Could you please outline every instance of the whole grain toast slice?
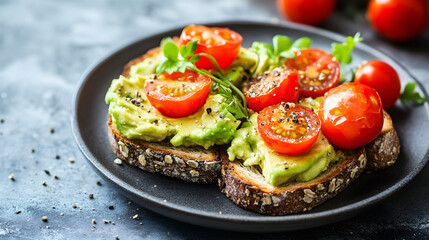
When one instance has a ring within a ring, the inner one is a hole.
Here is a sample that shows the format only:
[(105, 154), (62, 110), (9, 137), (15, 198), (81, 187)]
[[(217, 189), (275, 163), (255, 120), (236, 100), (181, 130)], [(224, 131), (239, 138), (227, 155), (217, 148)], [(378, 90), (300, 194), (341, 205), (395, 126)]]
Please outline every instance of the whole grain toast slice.
[(353, 182), (365, 169), (367, 161), (365, 150), (362, 146), (361, 148), (351, 151), (336, 149), (337, 154), (341, 155), (340, 160), (330, 165), (328, 169), (312, 180), (304, 182), (297, 182), (287, 183), (276, 187), (269, 184), (262, 175), (260, 169), (254, 166), (244, 166), (240, 160), (230, 161), (226, 155), (222, 155), (223, 163), (219, 180), (219, 187), (234, 203), (241, 207), (261, 214), (278, 215), (283, 215), (308, 211), (327, 200), (335, 196)]
[(132, 140), (128, 139), (118, 132), (110, 117), (108, 121), (109, 133), (109, 141), (114, 153), (122, 160), (131, 165), (153, 173), (160, 173), (172, 177), (181, 179), (185, 181), (194, 182), (209, 183), (217, 181), (219, 171), (222, 166), (218, 148), (211, 148), (207, 150), (201, 147), (174, 147), (168, 141), (160, 142), (148, 142), (140, 140)]

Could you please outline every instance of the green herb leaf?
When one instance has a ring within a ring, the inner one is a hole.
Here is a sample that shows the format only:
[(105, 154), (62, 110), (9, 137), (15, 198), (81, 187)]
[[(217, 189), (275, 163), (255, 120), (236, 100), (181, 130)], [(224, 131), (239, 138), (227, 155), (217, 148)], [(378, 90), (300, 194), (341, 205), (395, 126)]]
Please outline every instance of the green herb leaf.
[(304, 37), (302, 37), (298, 39), (292, 44), (292, 48), (294, 51), (297, 50), (309, 48), (312, 42), (310, 38)]
[(296, 56), (295, 55), (293, 51), (285, 51), (281, 53), (280, 52), (280, 56), (285, 57), (283, 58), (295, 59)]
[(348, 36), (350, 37), (347, 37), (345, 42), (340, 44), (338, 43), (332, 43), (331, 54), (340, 62), (344, 64), (350, 64), (352, 60), (351, 52), (353, 49), (356, 43), (360, 42), (364, 39), (360, 37), (360, 32), (356, 33), (354, 37)]
[(255, 73), (259, 73), (268, 70), (265, 68), (273, 69), (277, 67), (281, 67), (284, 63), (287, 58), (295, 59), (294, 51), (310, 47), (311, 39), (304, 37), (297, 39), (293, 44), (289, 37), (281, 35), (275, 35), (273, 38), (273, 46), (267, 43), (257, 41), (253, 43), (251, 49), (253, 49), (256, 54), (258, 54), (258, 60), (264, 59), (265, 61), (268, 57), (269, 62), (268, 66), (262, 63), (258, 65), (254, 71)]
[(197, 48), (198, 44), (198, 40), (191, 42), (181, 47), (180, 52), (180, 54), (185, 60), (192, 56), (195, 52)]
[[(193, 62), (200, 60), (199, 59), (199, 55), (193, 55), (196, 50), (197, 45), (197, 41), (191, 42), (186, 45), (181, 47), (180, 52), (178, 47), (169, 36), (161, 41), (161, 49), (165, 57), (158, 66), (155, 73), (160, 74), (166, 72), (170, 74), (173, 72), (183, 72), (189, 67), (194, 66)], [(179, 52), (182, 57), (184, 59), (179, 59)]]
[[(218, 89), (219, 93), (226, 98), (226, 102), (228, 105), (227, 110), (237, 118), (235, 119), (248, 118), (249, 114), (247, 110), (247, 106), (246, 99), (243, 93), (228, 80), (213, 57), (205, 53), (195, 54), (198, 45), (198, 41), (190, 42), (180, 48), (173, 42), (171, 38), (164, 38), (161, 42), (161, 49), (165, 57), (158, 66), (156, 70), (156, 74), (161, 74), (166, 72), (170, 74), (173, 72), (185, 72), (187, 68), (191, 69), (200, 74), (208, 76), (213, 80), (210, 91), (212, 92), (216, 89)], [(206, 70), (197, 68), (194, 63), (199, 60), (201, 56), (207, 57), (213, 64), (216, 68), (214, 70), (214, 75)], [(261, 48), (265, 47), (262, 43)], [(180, 58), (178, 57), (180, 52)]]
[(423, 97), (417, 92), (415, 90), (416, 85), (417, 84), (409, 82), (405, 87), (400, 97), (401, 102), (404, 104), (406, 104), (415, 103), (420, 105), (427, 101), (427, 98)]
[(161, 48), (164, 55), (167, 59), (176, 60), (178, 60), (178, 56), (179, 50), (178, 46), (169, 38), (170, 39), (166, 39), (161, 42)]
[(262, 42), (256, 41), (252, 44), (251, 48), (253, 48), (257, 52), (264, 53), (270, 57), (271, 58), (274, 54), (274, 48), (270, 44)]
[(358, 67), (351, 67), (351, 68), (346, 70), (343, 68), (341, 69), (340, 78), (339, 84), (342, 84), (348, 82), (354, 82), (355, 78), (356, 70), (357, 72)]
[(193, 63), (201, 59), (199, 58), (202, 56), (198, 55), (194, 55), (188, 60)]
[(280, 35), (276, 35), (273, 37), (274, 55), (275, 56), (280, 56), (281, 53), (290, 49), (292, 45), (292, 43), (289, 37)]

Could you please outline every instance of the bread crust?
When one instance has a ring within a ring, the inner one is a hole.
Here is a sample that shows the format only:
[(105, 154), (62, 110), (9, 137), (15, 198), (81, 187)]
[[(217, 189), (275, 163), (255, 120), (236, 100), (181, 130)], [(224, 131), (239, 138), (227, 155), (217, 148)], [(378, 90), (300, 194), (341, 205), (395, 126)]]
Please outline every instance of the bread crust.
[(241, 164), (241, 161), (229, 161), (226, 155), (222, 155), (223, 165), (221, 171), (221, 176), (219, 179), (219, 185), (222, 191), (236, 204), (241, 207), (261, 214), (278, 215), (283, 215), (308, 211), (314, 207), (335, 196), (350, 184), (362, 173), (366, 166), (366, 155), (363, 147), (353, 151), (336, 149), (337, 153), (343, 157), (337, 162), (330, 165), (328, 169), (312, 180), (305, 182), (291, 183), (276, 187), (272, 186), (266, 182), (260, 173), (255, 167), (246, 167)]
[(382, 132), (380, 134), (375, 140), (364, 146), (367, 154), (368, 162), (367, 167), (367, 171), (377, 171), (385, 169), (395, 163), (400, 153), (400, 142), (395, 129), (394, 129), (392, 120), (389, 114), (384, 111), (384, 120)]
[(162, 142), (158, 143), (139, 140), (129, 140), (117, 131), (110, 117), (108, 123), (109, 131), (109, 139), (113, 152), (122, 160), (131, 165), (150, 172), (158, 173), (190, 182), (209, 183), (216, 182), (221, 165), (221, 161), (218, 148), (212, 148), (207, 150), (201, 147), (174, 147), (168, 142)]

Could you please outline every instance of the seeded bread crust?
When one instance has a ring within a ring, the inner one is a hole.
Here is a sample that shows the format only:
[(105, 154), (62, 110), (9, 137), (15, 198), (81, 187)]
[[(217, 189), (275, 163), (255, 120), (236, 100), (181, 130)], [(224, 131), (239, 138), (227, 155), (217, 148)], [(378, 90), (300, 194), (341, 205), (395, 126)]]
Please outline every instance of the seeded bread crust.
[(150, 172), (158, 173), (190, 182), (209, 183), (216, 182), (221, 166), (221, 160), (218, 148), (211, 148), (207, 150), (201, 147), (174, 147), (168, 142), (161, 142), (157, 143), (138, 140), (130, 140), (126, 138), (117, 131), (110, 117), (108, 123), (109, 129), (109, 139), (113, 152), (122, 160), (131, 165)]
[(395, 129), (394, 129), (392, 120), (389, 114), (384, 111), (384, 119), (383, 128), (379, 136), (373, 141), (365, 146), (366, 151), (368, 160), (367, 171), (376, 171), (384, 169), (394, 164), (399, 155), (400, 151), (400, 143)]
[(337, 154), (342, 156), (339, 161), (329, 166), (329, 168), (313, 180), (305, 182), (291, 183), (275, 187), (266, 182), (259, 170), (255, 167), (242, 165), (241, 161), (229, 161), (226, 155), (222, 155), (223, 163), (219, 180), (219, 186), (223, 193), (236, 204), (241, 207), (261, 214), (278, 215), (283, 215), (308, 211), (314, 207), (335, 196), (350, 184), (362, 173), (366, 166), (367, 161), (364, 147), (353, 151), (349, 151), (337, 149)]

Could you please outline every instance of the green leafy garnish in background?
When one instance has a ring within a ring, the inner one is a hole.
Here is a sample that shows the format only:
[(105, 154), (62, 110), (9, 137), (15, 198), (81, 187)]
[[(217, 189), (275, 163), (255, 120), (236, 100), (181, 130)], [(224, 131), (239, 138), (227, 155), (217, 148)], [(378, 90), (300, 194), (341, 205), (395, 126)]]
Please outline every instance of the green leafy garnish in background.
[(338, 43), (332, 43), (331, 53), (337, 60), (343, 64), (350, 64), (352, 60), (352, 58), (351, 53), (356, 43), (360, 42), (364, 39), (360, 37), (360, 32), (356, 33), (354, 37), (348, 36), (350, 37), (347, 37), (345, 42), (340, 44)]
[(345, 69), (345, 65), (349, 64), (352, 62), (352, 58), (351, 53), (356, 43), (363, 41), (363, 37), (360, 37), (360, 32), (356, 33), (354, 37), (348, 36), (345, 41), (344, 43), (332, 43), (331, 48), (331, 53), (341, 64), (341, 70), (340, 83), (351, 82), (353, 82), (357, 68), (352, 68), (348, 70)]
[[(254, 72), (259, 73), (264, 71), (273, 69), (277, 67), (281, 67), (284, 63), (287, 58), (295, 59), (294, 51), (307, 48), (311, 45), (311, 39), (304, 37), (297, 39), (293, 44), (289, 37), (281, 35), (275, 35), (273, 38), (273, 45), (264, 42), (256, 41), (252, 43), (251, 49), (258, 54), (260, 61)], [(265, 61), (261, 61), (265, 59), (268, 58), (269, 63), (268, 65), (268, 70), (266, 64), (264, 66)]]
[[(219, 94), (227, 99), (226, 102), (228, 105), (227, 110), (237, 119), (248, 118), (249, 114), (247, 108), (247, 103), (244, 94), (230, 81), (225, 76), (216, 61), (213, 57), (205, 53), (195, 54), (198, 45), (198, 41), (190, 42), (180, 48), (169, 37), (163, 39), (161, 42), (161, 49), (165, 57), (158, 66), (156, 70), (157, 74), (177, 72), (184, 72), (188, 68), (200, 74), (210, 77), (213, 81), (212, 90), (218, 88)], [(208, 57), (215, 67), (212, 73), (203, 69), (199, 69), (195, 66), (195, 62), (199, 60), (201, 56)]]
[(417, 104), (422, 104), (427, 100), (426, 98), (421, 96), (418, 92), (415, 91), (416, 84), (409, 82), (411, 83), (407, 83), (400, 97), (401, 102), (404, 104), (416, 103)]

